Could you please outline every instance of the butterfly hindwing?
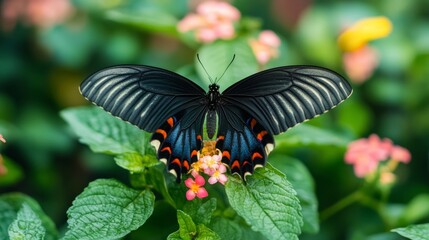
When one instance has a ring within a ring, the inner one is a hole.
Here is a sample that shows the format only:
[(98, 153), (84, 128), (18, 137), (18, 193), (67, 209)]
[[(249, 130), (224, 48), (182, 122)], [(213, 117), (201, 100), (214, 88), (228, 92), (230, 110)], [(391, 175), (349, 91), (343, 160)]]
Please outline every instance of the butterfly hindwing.
[(266, 70), (250, 76), (238, 82), (225, 90), (222, 94), (221, 98), (224, 103), (236, 106), (248, 113), (257, 120), (267, 129), (269, 133), (276, 135), (304, 121), (315, 117), (331, 109), (346, 99), (352, 93), (352, 89), (348, 82), (338, 74), (330, 70), (318, 67), (310, 66), (285, 66)]
[(230, 166), (231, 173), (236, 173), (243, 177), (249, 174), (252, 174), (255, 168), (264, 166), (268, 155), (274, 146), (274, 140), (271, 134), (266, 130), (253, 118), (241, 110), (231, 105), (227, 106), (223, 106), (219, 111), (219, 126), (217, 138), (216, 148), (219, 149), (222, 155), (222, 162)]
[(182, 173), (188, 173), (192, 163), (197, 161), (198, 152), (202, 146), (202, 129), (204, 118), (205, 109), (193, 109), (191, 108), (179, 113), (175, 116), (169, 118), (160, 128), (156, 129), (152, 136), (151, 143), (155, 148), (157, 152), (157, 156), (160, 161), (166, 164), (168, 171), (175, 175), (178, 182), (180, 181)]

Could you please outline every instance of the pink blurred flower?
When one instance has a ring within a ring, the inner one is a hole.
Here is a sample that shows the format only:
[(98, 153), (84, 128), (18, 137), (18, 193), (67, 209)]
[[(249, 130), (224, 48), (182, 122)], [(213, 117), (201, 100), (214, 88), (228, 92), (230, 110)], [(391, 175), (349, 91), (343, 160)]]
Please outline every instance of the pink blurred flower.
[(6, 141), (3, 136), (3, 135), (0, 134), (0, 141), (4, 143), (6, 143)]
[(278, 47), (280, 46), (281, 42), (278, 36), (272, 31), (268, 30), (263, 30), (259, 35), (258, 39), (250, 39), (249, 43), (258, 62), (262, 65), (266, 64), (269, 60), (278, 56)]
[(387, 139), (381, 140), (377, 135), (373, 134), (367, 139), (360, 139), (353, 142), (348, 145), (347, 151), (345, 155), (345, 159), (346, 163), (353, 164), (355, 173), (359, 177), (363, 177), (375, 171), (377, 168), (379, 162), (387, 159), (393, 146), (391, 140)]
[(364, 177), (375, 172), (377, 169), (381, 161), (388, 161), (388, 163), (383, 166), (381, 170), (380, 179), (381, 183), (389, 183), (393, 182), (395, 178), (390, 175), (395, 169), (398, 162), (408, 163), (411, 159), (411, 155), (409, 151), (402, 147), (394, 145), (390, 139), (380, 139), (376, 134), (371, 134), (367, 139), (365, 138), (354, 141), (349, 144), (345, 157), (345, 162), (354, 165), (354, 170), (357, 177)]
[(44, 28), (63, 22), (73, 14), (74, 9), (69, 0), (5, 0), (2, 5), (1, 15), (2, 21), (2, 26), (5, 30), (9, 30), (13, 28), (20, 19), (29, 24)]
[(196, 175), (194, 180), (191, 178), (187, 178), (189, 179), (185, 180), (185, 184), (189, 189), (186, 193), (186, 199), (188, 200), (192, 200), (196, 197), (200, 198), (204, 198), (208, 196), (208, 193), (204, 187), (203, 187), (205, 183), (205, 179), (201, 176), (200, 175)]
[(1, 155), (0, 156), (0, 176), (5, 175), (7, 173), (7, 169), (4, 165), (4, 161)]
[(400, 146), (395, 146), (392, 148), (391, 155), (392, 160), (393, 160), (401, 162), (406, 163), (410, 162), (411, 158), (411, 156), (410, 152), (406, 149)]
[(227, 180), (227, 176), (223, 173), (225, 173), (227, 169), (226, 169), (225, 165), (221, 164), (219, 167), (210, 174), (211, 176), (208, 180), (208, 181), (210, 184), (214, 184), (218, 182), (224, 185)]
[(345, 52), (343, 56), (343, 64), (346, 72), (349, 77), (353, 82), (358, 83), (362, 83), (371, 77), (374, 70), (378, 65), (379, 61), (379, 58), (376, 50), (371, 47), (367, 46), (363, 46), (363, 47), (357, 50), (350, 52)]
[(371, 17), (362, 19), (345, 29), (338, 37), (338, 46), (344, 51), (343, 58), (343, 63), (347, 74), (351, 80), (357, 83), (361, 83), (370, 78), (374, 70), (378, 65), (378, 56), (375, 50), (369, 47), (368, 44), (371, 41), (386, 37), (391, 33), (393, 25), (388, 18), (381, 16), (378, 17)]
[(209, 43), (219, 39), (232, 39), (235, 35), (234, 22), (238, 21), (240, 17), (240, 12), (236, 8), (225, 2), (211, 1), (206, 1), (197, 6), (196, 13), (191, 13), (184, 17), (178, 24), (177, 28), (181, 32), (195, 31), (196, 39), (205, 43)]

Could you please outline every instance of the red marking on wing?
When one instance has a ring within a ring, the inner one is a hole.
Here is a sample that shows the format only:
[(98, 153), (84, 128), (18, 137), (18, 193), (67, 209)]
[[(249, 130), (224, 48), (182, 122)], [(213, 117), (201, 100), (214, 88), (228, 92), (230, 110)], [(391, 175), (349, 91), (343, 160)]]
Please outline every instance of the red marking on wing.
[(179, 159), (177, 158), (175, 158), (172, 162), (171, 160), (171, 164), (177, 164), (180, 168), (182, 165)]
[(186, 171), (189, 171), (190, 167), (188, 162), (189, 161), (185, 160), (183, 162), (183, 167), (186, 168)]
[(191, 158), (195, 156), (197, 156), (198, 152), (197, 150), (193, 150), (191, 153)]
[(255, 151), (252, 155), (251, 160), (252, 158), (252, 162), (255, 158), (261, 158), (262, 160), (263, 157), (260, 153), (256, 152)]
[(166, 139), (167, 135), (166, 131), (162, 129), (158, 129), (157, 128), (156, 133), (159, 133), (163, 135), (164, 141)]
[(263, 137), (269, 133), (265, 130), (263, 131), (262, 131), (258, 134), (257, 135), (257, 139), (260, 141), (262, 141)]
[(232, 169), (236, 168), (240, 169), (240, 164), (238, 160), (236, 160), (232, 163), (231, 168)]
[(174, 119), (171, 117), (167, 119), (167, 123), (171, 126), (169, 127), (173, 127), (174, 123)]
[(228, 158), (226, 159), (230, 160), (230, 152), (228, 151), (223, 151), (222, 156)]
[(161, 152), (166, 151), (168, 151), (170, 155), (171, 154), (172, 154), (171, 148), (168, 146), (164, 147), (162, 150), (161, 148)]
[(250, 123), (251, 130), (252, 129), (253, 129), (257, 123), (255, 119), (252, 119)]

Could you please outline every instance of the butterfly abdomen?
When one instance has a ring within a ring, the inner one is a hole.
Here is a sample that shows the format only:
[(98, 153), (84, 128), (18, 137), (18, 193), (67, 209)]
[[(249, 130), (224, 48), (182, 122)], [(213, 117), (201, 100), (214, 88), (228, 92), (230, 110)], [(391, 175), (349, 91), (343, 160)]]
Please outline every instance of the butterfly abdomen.
[(213, 138), (216, 130), (217, 124), (216, 112), (213, 110), (209, 110), (207, 114), (206, 121), (206, 126), (208, 138), (211, 139)]

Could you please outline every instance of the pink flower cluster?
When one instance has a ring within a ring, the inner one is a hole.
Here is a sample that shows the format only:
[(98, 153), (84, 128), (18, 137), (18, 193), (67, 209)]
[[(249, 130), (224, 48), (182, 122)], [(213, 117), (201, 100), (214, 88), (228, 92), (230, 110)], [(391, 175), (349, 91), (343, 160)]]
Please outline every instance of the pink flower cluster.
[[(0, 154), (0, 176), (6, 174), (7, 172), (7, 170), (5, 166), (4, 167), (4, 162), (2, 157)], [(4, 143), (6, 143), (6, 141), (2, 135), (0, 133), (0, 141)]]
[(204, 187), (205, 183), (205, 179), (199, 174), (202, 172), (210, 176), (208, 180), (209, 184), (214, 184), (218, 182), (224, 185), (227, 180), (227, 176), (224, 174), (227, 170), (225, 166), (221, 161), (222, 155), (215, 155), (211, 156), (207, 155), (206, 156), (200, 157), (197, 162), (193, 163), (191, 173), (194, 178), (195, 179), (189, 178), (185, 180), (185, 184), (189, 189), (186, 193), (187, 200), (192, 200), (196, 197), (200, 198), (204, 198), (208, 196), (208, 193)]
[(272, 31), (268, 30), (263, 30), (259, 35), (258, 39), (251, 39), (249, 43), (253, 51), (258, 62), (262, 65), (266, 64), (269, 60), (278, 56), (278, 47), (280, 46), (281, 42), (280, 38)]
[(21, 19), (25, 22), (39, 27), (49, 27), (58, 23), (64, 22), (68, 18), (74, 13), (74, 9), (72, 5), (69, 0), (5, 0), (2, 5), (1, 14), (2, 22), (2, 26), (5, 30), (9, 30), (13, 28), (16, 24), (19, 19)]
[(178, 30), (181, 32), (195, 31), (195, 34), (198, 41), (205, 43), (209, 43), (219, 39), (232, 39), (235, 35), (234, 22), (238, 21), (240, 17), (240, 12), (234, 7), (228, 3), (216, 1), (205, 1), (196, 7), (196, 13), (190, 13), (178, 23)]
[(411, 156), (410, 152), (406, 149), (400, 146), (394, 145), (390, 139), (380, 139), (376, 134), (372, 134), (367, 138), (360, 139), (352, 142), (348, 145), (347, 151), (345, 155), (345, 159), (346, 163), (354, 165), (354, 171), (357, 177), (364, 177), (376, 171), (378, 166), (380, 162), (390, 159), (390, 161), (407, 163), (411, 160)]

